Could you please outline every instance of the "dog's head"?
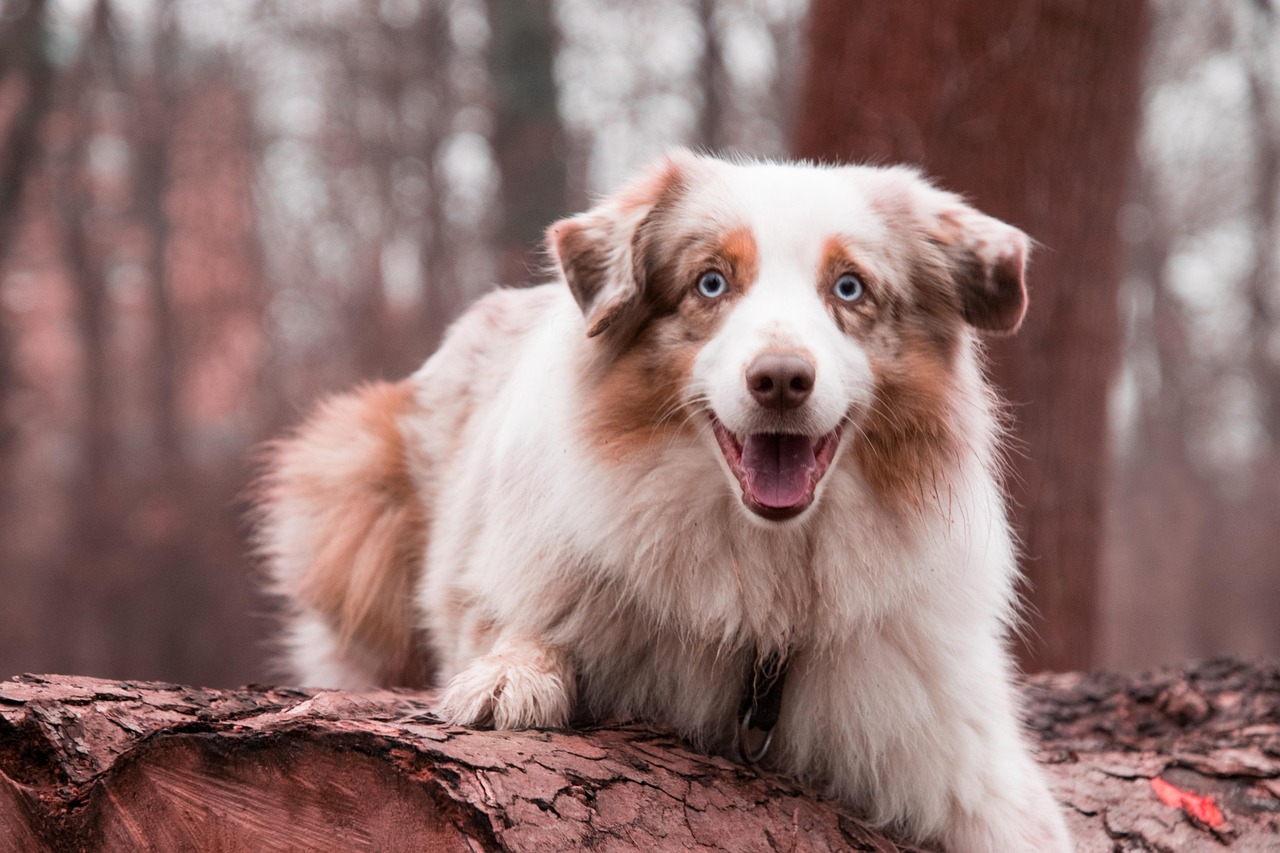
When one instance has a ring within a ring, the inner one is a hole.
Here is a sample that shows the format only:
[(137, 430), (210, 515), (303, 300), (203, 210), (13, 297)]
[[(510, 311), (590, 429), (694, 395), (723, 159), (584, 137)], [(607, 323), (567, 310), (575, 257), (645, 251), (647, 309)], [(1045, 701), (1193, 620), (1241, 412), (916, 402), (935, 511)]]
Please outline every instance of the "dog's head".
[(970, 208), (955, 195), (936, 189), (911, 169), (727, 163), (679, 151), (591, 211), (552, 225), (548, 240), (599, 350), (589, 428), (614, 455), (658, 451), (677, 432), (704, 435), (710, 452), (718, 452), (747, 509), (766, 520), (796, 519), (812, 505), (835, 455), (848, 445), (872, 485), (891, 490), (924, 473), (927, 456), (944, 453), (960, 355), (972, 346), (972, 332), (1011, 333), (1021, 323), (1027, 299), (1022, 276), (1029, 241), (1021, 231)]

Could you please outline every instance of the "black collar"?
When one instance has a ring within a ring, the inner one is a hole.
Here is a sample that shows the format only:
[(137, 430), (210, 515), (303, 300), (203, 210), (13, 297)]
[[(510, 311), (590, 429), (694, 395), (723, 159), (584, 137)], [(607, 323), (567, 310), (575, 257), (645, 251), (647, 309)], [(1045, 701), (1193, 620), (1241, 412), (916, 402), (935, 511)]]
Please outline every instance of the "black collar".
[[(738, 750), (744, 762), (754, 767), (767, 753), (772, 741), (773, 731), (779, 719), (788, 661), (776, 652), (771, 652), (762, 658), (757, 650), (753, 656), (753, 662), (747, 671), (738, 716)], [(764, 736), (758, 747), (751, 746), (751, 732), (759, 732)]]

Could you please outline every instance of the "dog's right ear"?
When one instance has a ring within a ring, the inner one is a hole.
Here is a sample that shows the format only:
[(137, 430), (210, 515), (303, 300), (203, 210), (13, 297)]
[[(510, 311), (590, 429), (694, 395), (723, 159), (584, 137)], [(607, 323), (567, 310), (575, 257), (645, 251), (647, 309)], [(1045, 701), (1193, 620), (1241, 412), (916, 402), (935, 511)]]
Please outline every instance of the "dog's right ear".
[(637, 248), (639, 235), (660, 209), (673, 201), (684, 185), (687, 168), (695, 158), (690, 152), (676, 151), (640, 177), (587, 212), (555, 223), (547, 231), (547, 246), (561, 267), (566, 281), (586, 320), (588, 337), (594, 337), (619, 324), (619, 320), (639, 307), (647, 273)]

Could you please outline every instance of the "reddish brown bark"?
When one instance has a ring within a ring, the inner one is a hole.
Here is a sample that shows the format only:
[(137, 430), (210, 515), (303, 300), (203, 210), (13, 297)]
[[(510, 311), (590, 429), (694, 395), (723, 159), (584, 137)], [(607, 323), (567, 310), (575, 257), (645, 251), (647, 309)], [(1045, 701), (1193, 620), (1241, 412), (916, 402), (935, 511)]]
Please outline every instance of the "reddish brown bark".
[(1030, 626), (1023, 658), (1031, 669), (1086, 668), (1093, 660), (1095, 596), (1107, 454), (1106, 394), (1117, 357), (1119, 330), (1116, 296), (1123, 266), (1115, 218), (1124, 199), (1133, 152), (1147, 14), (1142, 2), (1097, 3), (1086, 0), (988, 0), (984, 2), (872, 3), (816, 0), (812, 13), (811, 58), (795, 145), (797, 155), (826, 160), (918, 163), (949, 188), (966, 194), (981, 209), (1021, 227), (1041, 244), (1030, 269), (1031, 307), (1021, 333), (992, 347), (994, 377), (1012, 401), (1017, 438), (1010, 487), (1015, 522), (1025, 544)]
[[(27, 676), (0, 684), (0, 850), (283, 849), (532, 850), (908, 850), (786, 779), (754, 773), (722, 758), (701, 756), (669, 736), (636, 726), (557, 732), (492, 733), (442, 726), (429, 715), (430, 695), (399, 692), (356, 694), (278, 689), (216, 691), (154, 683), (115, 682), (84, 678)], [(1032, 679), (1030, 719), (1042, 739), (1042, 754), (1081, 851), (1234, 849), (1270, 850), (1280, 826), (1280, 666), (1219, 662), (1136, 677), (1068, 674)], [(1213, 800), (1199, 818), (1160, 799), (1151, 783)]]

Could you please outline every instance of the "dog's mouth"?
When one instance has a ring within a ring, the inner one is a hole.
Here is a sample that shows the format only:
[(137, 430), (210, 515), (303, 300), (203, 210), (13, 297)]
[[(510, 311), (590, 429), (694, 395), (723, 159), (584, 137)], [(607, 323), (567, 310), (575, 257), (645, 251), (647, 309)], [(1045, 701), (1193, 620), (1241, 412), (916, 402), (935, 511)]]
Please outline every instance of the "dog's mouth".
[(744, 504), (755, 514), (770, 520), (785, 520), (799, 515), (812, 503), (817, 488), (835, 455), (841, 433), (841, 427), (817, 438), (796, 434), (774, 433), (750, 433), (740, 440), (712, 414), (711, 419), (714, 432), (727, 464), (741, 486)]

